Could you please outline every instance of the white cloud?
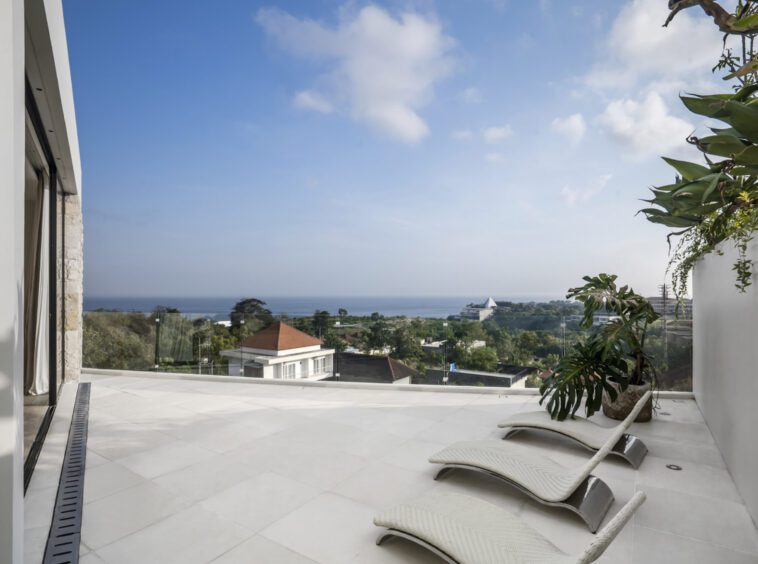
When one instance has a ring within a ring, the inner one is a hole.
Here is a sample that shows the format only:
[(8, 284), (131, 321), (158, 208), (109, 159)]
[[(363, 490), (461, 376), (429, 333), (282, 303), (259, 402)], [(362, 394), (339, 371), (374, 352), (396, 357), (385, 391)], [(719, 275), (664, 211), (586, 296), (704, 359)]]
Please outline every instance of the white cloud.
[(396, 139), (411, 143), (418, 142), (428, 134), (429, 128), (418, 112), (430, 101), (436, 83), (452, 71), (453, 63), (449, 53), (454, 43), (443, 31), (440, 24), (434, 18), (411, 12), (402, 12), (397, 19), (378, 6), (370, 5), (356, 11), (342, 10), (336, 27), (330, 27), (311, 19), (300, 19), (275, 8), (260, 9), (255, 20), (282, 46), (296, 56), (328, 64), (329, 70), (319, 80), (324, 101), (334, 108), (345, 107), (356, 121), (366, 124)]
[(486, 128), (483, 132), (483, 137), (486, 142), (490, 144), (494, 144), (499, 143), (511, 137), (514, 133), (512, 128), (509, 124), (503, 126)]
[(597, 65), (586, 78), (586, 82), (592, 87), (605, 90), (614, 88), (623, 89), (634, 85), (637, 81), (658, 78), (670, 80), (689, 77), (697, 73), (709, 72), (722, 49), (722, 36), (715, 27), (711, 19), (703, 16), (699, 9), (681, 11), (667, 28), (661, 27), (669, 13), (666, 2), (661, 0), (633, 0), (622, 9), (614, 21), (603, 46), (603, 61)]
[(637, 160), (684, 146), (686, 137), (693, 131), (694, 126), (685, 120), (670, 114), (667, 106), (662, 97), (656, 92), (650, 92), (641, 102), (630, 98), (617, 99), (609, 103), (598, 120), (607, 130), (612, 137), (628, 150), (624, 156), (632, 160)]
[(504, 161), (504, 158), (502, 154), (497, 152), (490, 152), (485, 155), (485, 160), (491, 163), (500, 163)]
[(581, 113), (576, 113), (565, 118), (555, 118), (551, 124), (551, 129), (557, 133), (566, 137), (571, 145), (576, 146), (582, 139), (586, 132), (587, 126), (584, 118)]
[(480, 92), (476, 87), (470, 87), (465, 89), (460, 93), (460, 97), (463, 102), (469, 104), (477, 104), (482, 102), (482, 96)]
[(463, 130), (459, 130), (455, 131), (451, 134), (452, 138), (456, 140), (463, 141), (471, 140), (473, 137), (473, 132), (468, 129)]
[(570, 185), (565, 185), (561, 190), (561, 194), (566, 205), (572, 207), (579, 203), (587, 202), (605, 189), (612, 177), (609, 173), (598, 177), (582, 188), (575, 188)]
[(293, 104), (296, 108), (312, 110), (322, 113), (331, 113), (333, 110), (332, 104), (320, 94), (312, 91), (305, 90), (297, 93), (293, 99)]

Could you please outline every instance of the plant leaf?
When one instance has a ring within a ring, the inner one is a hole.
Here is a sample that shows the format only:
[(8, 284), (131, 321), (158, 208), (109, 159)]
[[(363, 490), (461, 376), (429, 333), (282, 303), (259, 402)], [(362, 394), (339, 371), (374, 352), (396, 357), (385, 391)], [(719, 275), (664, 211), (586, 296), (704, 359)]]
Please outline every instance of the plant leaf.
[(710, 169), (702, 165), (694, 163), (673, 159), (666, 157), (662, 157), (664, 161), (665, 161), (679, 172), (682, 177), (686, 180), (691, 181), (695, 180), (710, 173)]

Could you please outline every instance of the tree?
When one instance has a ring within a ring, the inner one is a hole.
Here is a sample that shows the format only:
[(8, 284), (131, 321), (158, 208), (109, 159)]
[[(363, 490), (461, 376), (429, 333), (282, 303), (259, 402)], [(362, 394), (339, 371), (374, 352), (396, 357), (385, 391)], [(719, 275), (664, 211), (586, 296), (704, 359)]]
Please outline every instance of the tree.
[(345, 321), (344, 320), (348, 315), (348, 310), (344, 308), (339, 308), (338, 311), (338, 317), (339, 315), (341, 321)]
[(329, 325), (330, 319), (330, 313), (325, 310), (317, 310), (314, 314), (312, 322), (313, 329), (316, 335), (320, 337), (325, 333)]
[(488, 372), (493, 372), (497, 369), (498, 359), (495, 349), (488, 347), (479, 347), (472, 350), (468, 353), (467, 365), (466, 368)]
[(381, 350), (389, 344), (390, 333), (386, 323), (383, 319), (379, 318), (371, 324), (368, 332), (365, 337), (366, 339), (366, 347), (369, 352), (376, 350)]
[(274, 321), (274, 317), (269, 309), (265, 308), (265, 302), (255, 298), (243, 298), (234, 305), (230, 314), (232, 333), (240, 340), (249, 335), (269, 325)]
[(347, 342), (339, 334), (334, 331), (327, 330), (323, 338), (323, 343), (326, 348), (333, 349), (337, 352), (343, 352), (347, 346)]
[(455, 339), (463, 342), (470, 345), (473, 341), (486, 339), (486, 334), (481, 323), (472, 321), (466, 321), (458, 324), (454, 327), (453, 332)]
[(422, 351), (419, 340), (413, 333), (409, 327), (401, 326), (393, 332), (391, 341), (392, 351), (392, 355), (400, 359), (416, 359), (420, 357)]
[(536, 332), (532, 331), (523, 331), (519, 336), (518, 343), (519, 341), (519, 347), (525, 352), (531, 355), (533, 355), (539, 345), (539, 338)]

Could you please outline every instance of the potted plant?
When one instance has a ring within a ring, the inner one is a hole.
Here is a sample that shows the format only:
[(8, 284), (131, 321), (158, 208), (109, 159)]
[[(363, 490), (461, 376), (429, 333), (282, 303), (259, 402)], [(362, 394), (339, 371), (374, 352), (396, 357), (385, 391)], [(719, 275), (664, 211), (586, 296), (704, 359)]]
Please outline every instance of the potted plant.
[[(615, 419), (624, 419), (642, 395), (655, 385), (656, 371), (651, 359), (644, 350), (648, 327), (659, 317), (647, 300), (627, 286), (616, 286), (617, 275), (600, 274), (593, 277), (584, 277), (585, 285), (570, 289), (566, 299), (576, 299), (584, 304), (584, 314), (581, 325), (589, 330), (594, 324), (596, 313), (602, 311), (608, 314), (607, 320), (601, 328), (595, 331), (585, 340), (574, 345), (570, 351), (558, 364), (553, 374), (546, 379), (540, 389), (542, 395), (541, 404), (547, 400), (547, 408), (554, 419), (562, 420), (576, 413), (585, 399), (586, 415), (591, 416), (601, 408), (606, 415)], [(652, 416), (652, 400), (642, 410), (636, 421), (649, 421)]]

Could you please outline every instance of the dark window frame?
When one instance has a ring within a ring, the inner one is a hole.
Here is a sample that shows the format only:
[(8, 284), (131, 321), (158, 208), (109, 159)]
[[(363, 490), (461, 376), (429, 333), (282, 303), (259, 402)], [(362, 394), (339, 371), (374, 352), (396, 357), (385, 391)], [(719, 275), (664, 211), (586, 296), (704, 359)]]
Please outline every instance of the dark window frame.
[[(48, 407), (26, 458), (24, 466), (24, 491), (26, 492), (58, 402), (59, 385), (64, 381), (65, 361), (60, 364), (60, 383), (58, 376), (58, 281), (57, 277), (58, 263), (58, 199), (59, 187), (57, 166), (32, 88), (27, 76), (25, 83), (25, 107), (41, 149), (49, 171), (49, 240), (48, 274), (50, 278), (48, 300), (48, 362), (48, 376), (49, 380)], [(61, 350), (60, 358), (65, 360), (65, 341), (63, 330), (61, 330)], [(62, 312), (66, 310), (61, 303), (61, 329), (65, 320)], [(65, 223), (61, 220), (61, 231)], [(65, 278), (61, 275), (61, 286)], [(62, 209), (66, 208), (64, 203)], [(63, 250), (61, 245), (61, 255)]]

